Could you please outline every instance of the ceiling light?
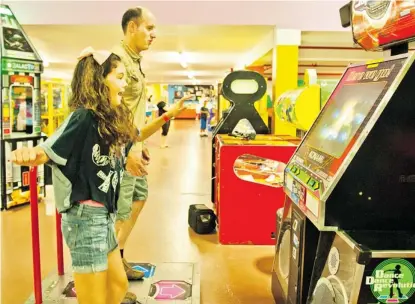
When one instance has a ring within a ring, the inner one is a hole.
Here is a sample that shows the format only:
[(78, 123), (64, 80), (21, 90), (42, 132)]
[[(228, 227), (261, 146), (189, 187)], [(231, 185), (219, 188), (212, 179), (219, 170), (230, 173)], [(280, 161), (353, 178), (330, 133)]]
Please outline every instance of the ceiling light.
[(188, 66), (187, 64), (186, 55), (184, 53), (180, 52), (179, 53), (179, 60), (181, 65), (185, 70)]
[(188, 78), (191, 79), (195, 77), (194, 73), (190, 71), (188, 71)]

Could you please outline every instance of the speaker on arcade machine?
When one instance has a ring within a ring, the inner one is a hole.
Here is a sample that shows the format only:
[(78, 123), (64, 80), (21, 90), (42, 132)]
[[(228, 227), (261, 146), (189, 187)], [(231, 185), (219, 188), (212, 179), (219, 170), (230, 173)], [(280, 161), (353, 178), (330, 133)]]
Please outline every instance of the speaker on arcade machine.
[(275, 252), (272, 273), (271, 287), (274, 298), (277, 303), (286, 303), (288, 288), (289, 268), (291, 252), (291, 208), (290, 201), (286, 200), (284, 207), (277, 210), (277, 225), (276, 229), (277, 233), (276, 238)]
[(415, 250), (410, 251), (406, 248), (415, 248), (415, 237), (413, 232), (395, 231), (338, 231), (330, 247), (328, 246), (329, 252), (325, 260), (321, 265), (323, 269), (315, 279), (315, 283), (310, 291), (308, 304), (349, 304), (372, 303), (413, 303), (415, 290)]
[(218, 156), (216, 152), (216, 148), (217, 144), (216, 135), (221, 134), (231, 134), (234, 129), (241, 120), (247, 120), (250, 124), (257, 134), (268, 134), (269, 130), (256, 109), (254, 104), (263, 97), (266, 92), (266, 82), (263, 76), (257, 72), (242, 70), (232, 72), (225, 77), (221, 89), (224, 98), (229, 101), (231, 105), (226, 114), (222, 116), (212, 133), (212, 164), (211, 199), (214, 204), (216, 201), (216, 183), (216, 160)]

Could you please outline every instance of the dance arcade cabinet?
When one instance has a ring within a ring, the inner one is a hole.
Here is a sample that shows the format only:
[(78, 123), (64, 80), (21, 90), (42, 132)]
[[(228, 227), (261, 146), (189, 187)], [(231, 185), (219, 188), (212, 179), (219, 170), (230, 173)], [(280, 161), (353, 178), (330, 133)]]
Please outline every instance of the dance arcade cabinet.
[(227, 135), (217, 135), (215, 167), (217, 175), (215, 181), (217, 190), (215, 194), (216, 211), (219, 225), (218, 234), (220, 244), (270, 245), (275, 245), (276, 225), (276, 211), (284, 205), (283, 179), (284, 171), (286, 164), (294, 152), (300, 141), (295, 137), (271, 135), (257, 135), (254, 140), (247, 140)]
[[(29, 202), (29, 168), (12, 165), (10, 157), (13, 150), (25, 146), (31, 147), (37, 145), (45, 139), (41, 132), (40, 103), (40, 80), (43, 69), (42, 60), (14, 15), (7, 5), (0, 5), (0, 14), (2, 29), (0, 33), (2, 53), (1, 64), (1, 140), (0, 144), (1, 178), (1, 209), (7, 209), (12, 206)], [(41, 197), (45, 195), (44, 178), (44, 166), (38, 166), (38, 184)]]
[[(327, 258), (330, 240), (335, 236), (334, 231), (339, 229), (358, 230), (413, 230), (414, 225), (410, 217), (415, 208), (412, 203), (415, 198), (415, 189), (409, 185), (402, 183), (401, 175), (409, 174), (409, 168), (415, 165), (415, 160), (411, 155), (411, 145), (407, 140), (415, 128), (410, 118), (415, 114), (415, 107), (410, 93), (415, 77), (414, 55), (404, 55), (389, 58), (382, 61), (353, 65), (348, 67), (330, 98), (289, 162), (285, 171), (284, 190), (291, 201), (293, 210), (291, 226), (291, 247), (290, 276), (288, 286), (287, 303), (306, 303), (307, 293), (313, 291)], [(299, 235), (295, 234), (294, 229), (295, 213), (299, 224)], [(308, 235), (307, 231), (315, 232)]]
[(368, 63), (357, 64), (349, 66), (310, 130), (286, 167), (284, 190), (291, 199), (320, 230), (334, 229), (379, 230), (414, 230), (415, 226), (412, 215), (415, 211), (415, 189), (411, 183), (405, 182), (415, 166), (411, 136), (415, 133), (415, 125), (412, 120), (415, 115), (415, 106), (413, 90), (415, 75), (414, 55), (406, 54)]
[(221, 118), (212, 133), (212, 165), (211, 200), (215, 203), (216, 184), (215, 180), (216, 176), (215, 159), (217, 142), (216, 135), (221, 134), (231, 134), (234, 129), (241, 120), (244, 119), (248, 120), (257, 134), (268, 134), (269, 130), (265, 123), (255, 108), (255, 102), (259, 101), (264, 95), (266, 92), (266, 82), (263, 76), (256, 72), (243, 70), (233, 72), (227, 75), (224, 80), (222, 86), (222, 94), (231, 104), (226, 115)]
[(389, 303), (414, 303), (415, 283), (415, 251), (408, 251), (408, 248), (415, 248), (415, 238), (413, 232), (393, 231), (342, 231), (337, 233), (331, 245), (327, 246), (328, 250), (327, 258), (322, 267), (322, 272), (317, 279), (307, 303), (314, 304), (326, 303), (331, 304), (340, 303), (344, 304)]

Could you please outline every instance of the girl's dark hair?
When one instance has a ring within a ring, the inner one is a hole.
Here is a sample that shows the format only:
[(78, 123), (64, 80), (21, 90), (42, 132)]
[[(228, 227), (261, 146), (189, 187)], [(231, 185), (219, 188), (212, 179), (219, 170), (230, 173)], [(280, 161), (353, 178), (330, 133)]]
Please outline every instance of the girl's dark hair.
[(103, 64), (99, 65), (92, 56), (85, 57), (78, 62), (75, 69), (71, 85), (72, 91), (72, 95), (68, 105), (73, 110), (80, 108), (85, 108), (93, 111), (98, 121), (98, 130), (101, 136), (115, 151), (119, 151), (119, 149), (122, 145), (137, 141), (138, 137), (133, 121), (133, 117), (132, 113), (126, 105), (123, 100), (119, 106), (115, 107), (111, 106), (110, 92), (108, 87), (105, 83), (105, 79), (109, 73), (121, 63), (120, 57), (112, 53)]

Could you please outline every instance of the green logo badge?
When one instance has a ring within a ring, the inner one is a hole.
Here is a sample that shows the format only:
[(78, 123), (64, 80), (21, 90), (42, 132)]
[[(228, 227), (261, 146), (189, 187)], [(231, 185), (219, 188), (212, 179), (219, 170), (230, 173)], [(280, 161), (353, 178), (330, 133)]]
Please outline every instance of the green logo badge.
[(371, 290), (373, 294), (380, 303), (404, 303), (414, 294), (415, 290), (414, 277), (415, 279), (415, 267), (409, 262), (403, 259), (388, 259), (379, 264), (374, 270), (371, 276), (366, 277), (366, 285), (370, 285)]

